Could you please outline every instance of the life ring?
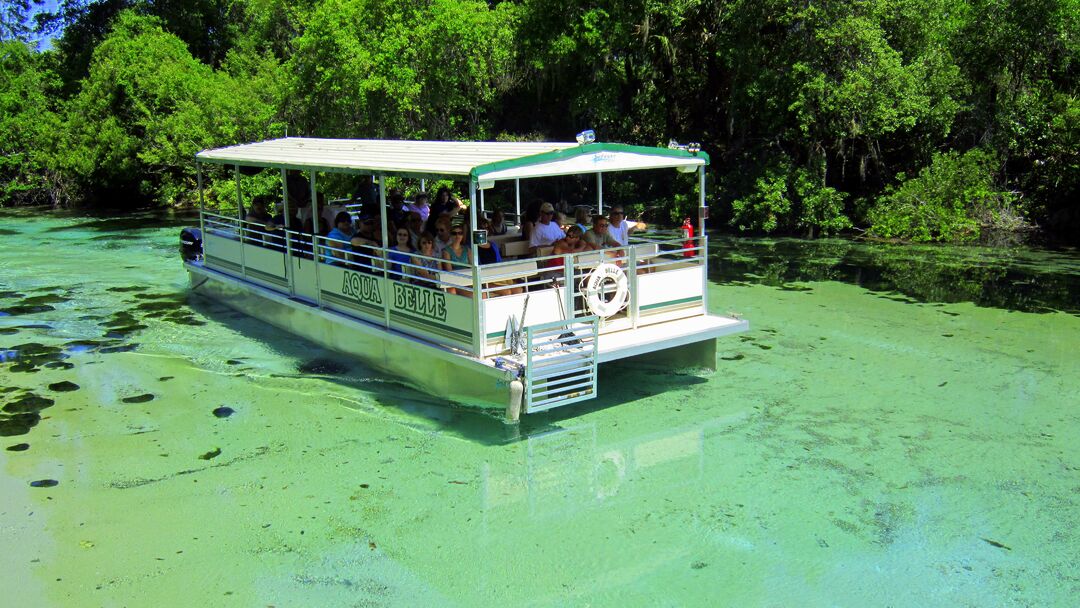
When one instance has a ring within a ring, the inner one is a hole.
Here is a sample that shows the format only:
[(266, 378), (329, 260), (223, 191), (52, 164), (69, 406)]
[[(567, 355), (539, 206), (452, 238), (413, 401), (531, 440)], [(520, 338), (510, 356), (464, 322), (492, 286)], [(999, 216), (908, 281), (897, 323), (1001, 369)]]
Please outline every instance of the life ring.
[[(581, 290), (585, 297), (587, 306), (592, 313), (602, 318), (606, 318), (620, 311), (625, 305), (629, 297), (628, 279), (624, 271), (615, 264), (603, 263), (594, 268), (582, 281)], [(615, 282), (615, 291), (613, 297), (609, 300), (604, 299), (604, 289), (605, 283), (610, 280)]]

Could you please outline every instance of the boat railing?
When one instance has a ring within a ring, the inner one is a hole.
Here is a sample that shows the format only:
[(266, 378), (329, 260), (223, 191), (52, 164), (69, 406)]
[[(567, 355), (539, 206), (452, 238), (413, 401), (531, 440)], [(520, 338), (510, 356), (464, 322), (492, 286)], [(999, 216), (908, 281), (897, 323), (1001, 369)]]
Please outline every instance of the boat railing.
[[(706, 305), (705, 278), (705, 237), (687, 239), (679, 235), (651, 234), (633, 238), (626, 248), (508, 260), (488, 265), (462, 264), (412, 252), (407, 259), (391, 260), (391, 250), (374, 244), (354, 249), (352, 243), (281, 227), (274, 227), (204, 211), (204, 262), (210, 267), (244, 278), (300, 300), (410, 334), (428, 341), (482, 355), (500, 354), (508, 349), (507, 331), (534, 324), (590, 316), (602, 308), (600, 334), (703, 313)], [(607, 277), (596, 277), (600, 266), (619, 268)]]

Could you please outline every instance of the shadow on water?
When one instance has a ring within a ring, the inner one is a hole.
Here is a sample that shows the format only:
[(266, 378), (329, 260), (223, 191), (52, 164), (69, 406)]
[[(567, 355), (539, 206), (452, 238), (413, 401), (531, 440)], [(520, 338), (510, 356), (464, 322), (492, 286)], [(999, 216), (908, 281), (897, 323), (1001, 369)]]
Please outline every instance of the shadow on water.
[(798, 239), (761, 239), (718, 237), (710, 241), (710, 279), (719, 284), (764, 284), (786, 289), (808, 289), (794, 284), (822, 281), (836, 281), (857, 285), (887, 298), (914, 303), (942, 303), (971, 302), (978, 306), (1024, 312), (1045, 313), (1058, 311), (1080, 316), (1080, 261), (1075, 252), (1025, 248), (1010, 249), (989, 247), (871, 243), (832, 239), (810, 241)]
[[(433, 424), (446, 434), (487, 445), (502, 445), (563, 429), (564, 421), (624, 403), (627, 397), (616, 391), (604, 391), (605, 386), (614, 386), (620, 379), (643, 373), (649, 374), (649, 382), (635, 383), (633, 399), (645, 398), (707, 381), (692, 372), (680, 370), (660, 370), (632, 362), (616, 362), (600, 367), (598, 398), (531, 415), (524, 415), (518, 425), (507, 424), (501, 419), (502, 412), (489, 409), (482, 410), (436, 397), (420, 391), (353, 357), (323, 348), (300, 337), (282, 333), (278, 329), (214, 301), (192, 294), (188, 304), (193, 311), (267, 346), (281, 356), (298, 362), (295, 373), (275, 373), (273, 377), (300, 378), (328, 382), (362, 392), (381, 406), (424, 422), (424, 427)], [(240, 365), (243, 361), (231, 360), (223, 363)]]

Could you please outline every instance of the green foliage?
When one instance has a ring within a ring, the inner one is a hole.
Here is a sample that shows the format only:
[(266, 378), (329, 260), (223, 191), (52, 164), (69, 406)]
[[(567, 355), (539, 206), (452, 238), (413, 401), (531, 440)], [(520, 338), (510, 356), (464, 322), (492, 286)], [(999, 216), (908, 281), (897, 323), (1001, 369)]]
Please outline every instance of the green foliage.
[(870, 212), (871, 234), (886, 238), (898, 238), (914, 241), (973, 241), (979, 236), (981, 228), (1014, 227), (1021, 217), (1016, 198), (1011, 192), (1002, 191), (995, 187), (994, 174), (999, 163), (993, 154), (982, 149), (974, 149), (962, 154), (950, 152), (936, 154), (929, 166), (921, 170), (916, 178), (901, 181), (900, 185), (885, 196), (880, 205)]
[(50, 164), (54, 154), (53, 137), (60, 123), (50, 98), (59, 83), (55, 74), (49, 67), (46, 57), (33, 53), (25, 43), (18, 41), (0, 42), (0, 203), (31, 204), (49, 201), (51, 177)]
[(231, 51), (222, 70), (216, 71), (193, 58), (182, 41), (162, 30), (158, 21), (129, 11), (121, 14), (112, 32), (96, 48), (88, 77), (82, 82), (80, 92), (67, 104), (60, 167), (80, 188), (81, 196), (130, 196), (170, 203), (189, 199), (194, 183), (194, 156), (200, 149), (242, 141), (258, 140), (282, 130), (275, 117), (280, 89), (280, 70), (275, 61), (239, 50)]
[[(503, 0), (62, 0), (56, 15), (39, 21), (42, 27), (63, 27), (52, 52), (5, 45), (0, 76), (0, 204), (47, 200), (115, 205), (191, 203), (194, 181), (192, 156), (202, 148), (285, 135), (448, 139), (561, 140), (590, 127), (605, 141), (661, 145), (670, 139), (700, 141), (713, 159), (709, 177), (713, 223), (744, 231), (819, 236), (871, 225), (875, 234), (918, 239), (968, 239), (990, 228), (1020, 230), (1031, 222), (1075, 238), (1080, 222), (1080, 0), (871, 0), (791, 3), (785, 0)], [(651, 221), (679, 220), (698, 204), (683, 176), (633, 176), (605, 182), (613, 201), (641, 205)], [(21, 16), (34, 0), (13, 0), (0, 9), (0, 38), (29, 36)], [(211, 202), (229, 205), (235, 198), (231, 175), (207, 177)], [(245, 190), (270, 196), (275, 186), (261, 178), (245, 181)], [(346, 194), (351, 180), (330, 174), (319, 181)]]
[(851, 222), (844, 213), (844, 195), (833, 188), (825, 185), (822, 175), (802, 167), (796, 167), (785, 159), (779, 158), (765, 167), (761, 173), (755, 176), (749, 195), (736, 199), (732, 203), (733, 215), (732, 222), (741, 231), (772, 233), (777, 232), (802, 232), (811, 237), (821, 233), (836, 233), (851, 227)]
[(512, 81), (511, 46), (516, 12), (512, 3), (503, 3), (490, 10), (487, 3), (474, 0), (445, 0), (394, 2), (387, 0), (326, 0), (312, 13), (287, 65), (292, 76), (289, 119), (291, 130), (310, 135), (345, 137), (369, 137), (445, 139), (487, 137), (489, 113), (500, 92)]

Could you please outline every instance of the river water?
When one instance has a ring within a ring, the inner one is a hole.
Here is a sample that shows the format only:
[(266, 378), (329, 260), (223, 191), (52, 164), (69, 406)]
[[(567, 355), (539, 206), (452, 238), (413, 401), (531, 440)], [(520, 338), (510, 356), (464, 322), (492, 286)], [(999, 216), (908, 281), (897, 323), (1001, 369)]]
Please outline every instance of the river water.
[(600, 399), (507, 426), (483, 414), (450, 406), (376, 376), (360, 365), (212, 304), (189, 300), (176, 246), (182, 217), (89, 218), (21, 211), (0, 215), (0, 496), (0, 583), (9, 606), (1073, 606), (1080, 590), (1080, 253), (1069, 251), (870, 245), (839, 241), (714, 239), (709, 302), (716, 313), (735, 312), (750, 320), (752, 332), (721, 340), (716, 373), (636, 368), (625, 363), (602, 369)]

